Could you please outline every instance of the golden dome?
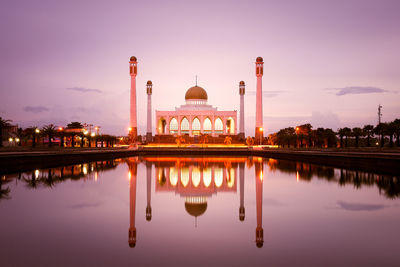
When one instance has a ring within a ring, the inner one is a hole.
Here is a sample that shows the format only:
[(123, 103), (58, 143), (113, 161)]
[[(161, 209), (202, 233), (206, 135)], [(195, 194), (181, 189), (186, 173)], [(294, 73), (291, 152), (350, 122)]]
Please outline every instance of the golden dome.
[(134, 56), (131, 56), (130, 61), (136, 62), (137, 60), (138, 59)]
[(152, 81), (148, 80), (150, 81), (147, 81), (147, 85), (152, 85)]
[(261, 57), (257, 57), (256, 60), (256, 62), (263, 62), (263, 58)]
[(240, 81), (239, 85), (245, 85), (245, 82), (244, 81)]
[(185, 100), (189, 100), (194, 99), (199, 100), (197, 99), (206, 100), (208, 99), (207, 93), (203, 88), (196, 85), (188, 89), (185, 95)]
[(186, 201), (185, 206), (185, 208), (187, 212), (191, 215), (195, 217), (197, 217), (201, 215), (206, 211), (207, 207), (207, 203), (187, 203)]

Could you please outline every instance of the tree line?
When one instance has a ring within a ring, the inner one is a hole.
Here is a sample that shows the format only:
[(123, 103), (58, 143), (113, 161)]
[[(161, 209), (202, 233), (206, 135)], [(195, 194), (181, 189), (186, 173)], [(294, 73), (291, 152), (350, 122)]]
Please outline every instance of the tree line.
[[(82, 123), (78, 122), (70, 122), (65, 128), (61, 127), (57, 127), (53, 124), (49, 124), (42, 127), (33, 126), (25, 128), (18, 128), (12, 133), (16, 136), (11, 140), (18, 146), (30, 146), (35, 147), (39, 144), (44, 145), (46, 142), (49, 147), (51, 147), (56, 144), (61, 147), (111, 147), (115, 145), (117, 141), (117, 137), (111, 135), (91, 133), (87, 131)], [(3, 147), (3, 129), (11, 127), (10, 120), (6, 120), (0, 117), (0, 147)]]
[(349, 128), (349, 127), (340, 128), (335, 131), (330, 128), (321, 128), (313, 129), (312, 125), (308, 123), (295, 127), (289, 127), (282, 129), (277, 132), (270, 135), (268, 139), (269, 143), (273, 145), (279, 145), (283, 147), (342, 147), (340, 148), (353, 146), (357, 148), (361, 146), (366, 147), (377, 146), (384, 147), (385, 145), (391, 147), (395, 146), (400, 147), (400, 119), (396, 119), (391, 122), (380, 123), (375, 126), (367, 124), (362, 127)]

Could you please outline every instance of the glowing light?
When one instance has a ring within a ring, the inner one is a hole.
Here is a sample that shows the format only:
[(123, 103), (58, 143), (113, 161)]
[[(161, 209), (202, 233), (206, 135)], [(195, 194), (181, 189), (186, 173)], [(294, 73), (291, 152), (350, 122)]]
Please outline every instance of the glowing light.
[(299, 182), (300, 176), (299, 177), (299, 173), (297, 170), (296, 175), (296, 181)]
[(35, 176), (35, 178), (38, 178), (40, 173), (39, 170), (35, 170), (35, 174), (34, 172)]
[(121, 137), (120, 140), (123, 141), (123, 137)]
[(84, 134), (87, 135), (88, 133), (87, 129), (86, 131), (85, 129)]
[(82, 170), (84, 175), (87, 175), (88, 171), (86, 166), (83, 166)]
[(61, 131), (64, 129), (61, 127), (59, 127), (58, 130)]
[(263, 128), (262, 127), (258, 129), (260, 130), (258, 131), (263, 132)]
[(130, 171), (128, 171), (128, 179), (130, 182), (132, 175)]
[(170, 183), (172, 186), (176, 186), (178, 181), (178, 174), (176, 169), (174, 168), (170, 168)]
[(37, 127), (35, 130), (36, 133), (39, 133), (40, 131)]
[(200, 183), (201, 177), (200, 170), (198, 168), (194, 168), (192, 171), (192, 182), (195, 187), (197, 187)]
[(9, 138), (9, 142), (12, 142), (13, 140), (13, 138)]
[(203, 174), (203, 182), (205, 187), (209, 187), (211, 183), (212, 179), (212, 173), (210, 168), (206, 168), (208, 169), (204, 169)]
[(235, 174), (234, 169), (230, 168), (228, 171), (227, 181), (227, 185), (230, 189), (231, 188), (234, 186), (235, 182)]
[(376, 142), (376, 145), (379, 145), (379, 142)]
[(259, 176), (261, 181), (263, 181), (263, 171), (260, 171), (260, 172)]
[(128, 132), (132, 131), (132, 127), (129, 127), (128, 130)]
[(94, 131), (92, 134), (91, 132), (91, 136), (94, 137), (95, 135)]
[(94, 178), (97, 183), (98, 178), (98, 174), (99, 173), (95, 172), (94, 177)]
[(182, 168), (181, 171), (181, 182), (184, 187), (186, 187), (188, 185), (189, 181), (189, 169), (187, 168)]
[(217, 168), (216, 170), (215, 168), (215, 183), (216, 187), (220, 187), (222, 185), (223, 181), (223, 170), (221, 168)]

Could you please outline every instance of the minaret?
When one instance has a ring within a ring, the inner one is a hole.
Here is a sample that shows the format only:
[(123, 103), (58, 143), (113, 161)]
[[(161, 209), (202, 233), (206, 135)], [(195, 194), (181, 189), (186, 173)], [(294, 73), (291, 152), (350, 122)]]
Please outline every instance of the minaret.
[(137, 60), (135, 56), (132, 56), (129, 63), (130, 67), (131, 84), (130, 99), (130, 130), (129, 134), (131, 142), (135, 141), (137, 137), (137, 117), (136, 110), (137, 112), (136, 99), (136, 85), (137, 65)]
[(130, 247), (135, 247), (136, 243), (136, 234), (135, 219), (136, 197), (136, 185), (137, 167), (137, 163), (135, 162), (129, 161), (128, 166), (129, 166), (129, 170), (130, 196), (130, 218), (129, 237), (128, 242)]
[(146, 140), (147, 142), (151, 142), (152, 140), (152, 129), (151, 110), (151, 103), (152, 87), (152, 83), (149, 79), (149, 81), (147, 81), (147, 93), (148, 97), (147, 102), (147, 129)]
[(151, 201), (151, 181), (152, 165), (150, 162), (146, 162), (146, 167), (147, 185), (147, 200), (146, 215), (146, 219), (147, 221), (151, 221), (152, 216)]
[(263, 58), (258, 56), (255, 63), (256, 65), (257, 87), (256, 96), (256, 123), (255, 136), (256, 144), (259, 143), (261, 144), (263, 139), (263, 116), (262, 97), (263, 99), (262, 92), (262, 87), (263, 65)]
[(240, 81), (239, 85), (240, 103), (240, 118), (239, 133), (239, 137), (243, 139), (245, 138), (244, 127), (244, 103), (245, 87), (245, 83), (244, 81)]
[(257, 218), (256, 239), (256, 245), (259, 249), (260, 248), (262, 247), (264, 242), (263, 238), (262, 217), (262, 213), (263, 191), (263, 180), (264, 176), (263, 171), (263, 163), (261, 162), (257, 162), (255, 163), (256, 181), (256, 202)]
[(244, 163), (239, 163), (239, 168), (240, 186), (240, 200), (239, 217), (240, 221), (244, 221), (245, 217), (244, 199)]

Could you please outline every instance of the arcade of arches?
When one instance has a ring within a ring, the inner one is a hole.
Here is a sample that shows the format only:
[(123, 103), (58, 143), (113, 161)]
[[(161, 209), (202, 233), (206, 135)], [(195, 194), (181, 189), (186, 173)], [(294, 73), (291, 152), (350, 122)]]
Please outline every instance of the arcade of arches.
[(202, 134), (207, 134), (211, 136), (226, 135), (237, 135), (237, 111), (218, 111), (217, 108), (207, 105), (207, 93), (202, 87), (194, 86), (188, 90), (185, 96), (186, 104), (181, 106), (174, 111), (156, 111), (156, 132), (160, 135), (185, 135), (194, 136)]

